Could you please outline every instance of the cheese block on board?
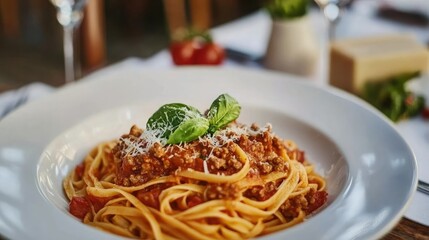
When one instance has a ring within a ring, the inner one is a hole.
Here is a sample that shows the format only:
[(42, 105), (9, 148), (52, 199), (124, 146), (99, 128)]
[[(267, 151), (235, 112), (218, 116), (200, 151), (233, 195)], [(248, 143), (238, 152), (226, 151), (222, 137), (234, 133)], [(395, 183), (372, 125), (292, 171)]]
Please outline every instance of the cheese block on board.
[(408, 35), (392, 35), (390, 36), (383, 36), (367, 38), (335, 41), (331, 44), (330, 55), (330, 66), (329, 81), (331, 85), (356, 94), (359, 94), (363, 87), (365, 82), (370, 81), (379, 81), (405, 73), (416, 72), (424, 72), (428, 70), (429, 66), (429, 52), (428, 48), (421, 44), (414, 38)]

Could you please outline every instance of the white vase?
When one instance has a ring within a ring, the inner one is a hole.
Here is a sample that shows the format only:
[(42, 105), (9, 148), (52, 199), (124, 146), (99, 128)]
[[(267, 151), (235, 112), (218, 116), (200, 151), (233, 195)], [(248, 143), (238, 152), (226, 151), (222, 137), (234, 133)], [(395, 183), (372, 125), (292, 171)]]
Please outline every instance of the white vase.
[(319, 58), (319, 47), (315, 38), (310, 20), (308, 16), (298, 18), (289, 20), (274, 20), (272, 23), (272, 29), (264, 61), (265, 68), (282, 71), (298, 75), (309, 76), (315, 72), (317, 66), (317, 62)]

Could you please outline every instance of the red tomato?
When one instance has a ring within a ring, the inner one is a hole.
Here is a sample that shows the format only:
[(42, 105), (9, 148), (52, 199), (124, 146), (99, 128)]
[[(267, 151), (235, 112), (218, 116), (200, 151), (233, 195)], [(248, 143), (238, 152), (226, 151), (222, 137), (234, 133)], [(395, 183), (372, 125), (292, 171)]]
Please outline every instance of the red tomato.
[(195, 64), (195, 53), (198, 48), (198, 43), (194, 41), (190, 40), (192, 41), (175, 42), (171, 43), (170, 46), (170, 51), (173, 61), (176, 65), (186, 65)]
[(86, 197), (89, 202), (91, 203), (94, 208), (95, 211), (97, 212), (105, 206), (107, 202), (111, 200), (113, 198), (107, 197), (98, 197), (88, 194)]
[(82, 164), (77, 165), (75, 169), (75, 171), (76, 175), (80, 178), (82, 178), (84, 171), (84, 167), (85, 169), (84, 163), (80, 163)]
[(220, 65), (223, 61), (225, 57), (225, 52), (223, 48), (218, 45), (214, 43), (206, 43), (206, 44), (202, 46), (202, 48), (197, 50), (195, 58), (196, 58), (196, 64), (207, 65)]
[(189, 197), (188, 200), (188, 207), (191, 208), (202, 203), (203, 201), (204, 200), (200, 197), (196, 195)]
[(159, 200), (159, 196), (161, 192), (162, 191), (158, 188), (155, 188), (149, 191), (141, 190), (138, 192), (137, 193), (137, 198), (145, 205), (152, 208), (159, 209), (159, 204), (160, 206)]
[(91, 209), (91, 206), (89, 202), (86, 198), (82, 197), (73, 197), (70, 202), (69, 207), (69, 212), (76, 217), (82, 220), (85, 216)]
[(422, 112), (422, 115), (424, 119), (429, 119), (429, 108), (424, 108)]

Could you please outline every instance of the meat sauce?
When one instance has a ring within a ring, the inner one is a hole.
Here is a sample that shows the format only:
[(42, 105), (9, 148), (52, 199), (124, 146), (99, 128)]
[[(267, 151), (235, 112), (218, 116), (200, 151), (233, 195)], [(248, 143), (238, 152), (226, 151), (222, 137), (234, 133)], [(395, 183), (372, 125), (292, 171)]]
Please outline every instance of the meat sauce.
[[(211, 174), (231, 175), (237, 172), (242, 168), (243, 164), (235, 155), (235, 143), (248, 154), (252, 170), (255, 175), (264, 175), (274, 171), (287, 172), (288, 166), (279, 155), (281, 150), (285, 149), (290, 156), (298, 156), (298, 160), (304, 162), (304, 153), (296, 149), (292, 150), (288, 150), (280, 139), (272, 135), (269, 129), (253, 136), (243, 135), (238, 136), (234, 142), (230, 141), (223, 142), (221, 146), (215, 147), (209, 141), (201, 140), (194, 141), (183, 146), (177, 145), (162, 147), (159, 143), (155, 143), (146, 154), (130, 155), (126, 153), (127, 145), (123, 140), (112, 150), (117, 166), (117, 176), (116, 183), (125, 186), (133, 186), (140, 185), (154, 179), (164, 176), (173, 175), (176, 171), (181, 170), (192, 169), (196, 171), (204, 172), (204, 161), (206, 161), (208, 171)], [(122, 139), (128, 139), (131, 141), (141, 141), (139, 137), (142, 131), (133, 126), (129, 134), (122, 136)], [(253, 131), (260, 131), (258, 127), (252, 125)]]
[[(250, 129), (258, 134), (248, 135), (231, 132), (226, 134), (227, 139), (233, 139), (233, 141), (221, 141), (220, 136), (215, 147), (212, 141), (201, 139), (182, 145), (168, 145), (163, 147), (160, 143), (155, 143), (147, 152), (140, 154), (130, 154), (125, 150), (129, 147), (126, 142), (136, 142), (143, 145), (147, 144), (140, 137), (143, 131), (136, 126), (132, 127), (129, 134), (125, 134), (113, 149), (111, 155), (114, 160), (116, 168), (116, 184), (124, 186), (137, 186), (159, 177), (173, 175), (178, 171), (189, 169), (201, 172), (206, 172), (213, 174), (231, 175), (237, 172), (243, 167), (243, 163), (238, 159), (235, 153), (235, 144), (242, 148), (249, 158), (251, 168), (247, 177), (252, 181), (260, 181), (262, 176), (274, 171), (283, 172), (289, 172), (289, 166), (280, 156), (280, 151), (285, 150), (289, 157), (303, 163), (305, 162), (305, 153), (296, 148), (289, 149), (282, 140), (273, 135), (270, 127), (262, 129), (253, 124)], [(285, 217), (293, 217), (297, 215), (298, 209), (302, 209), (308, 214), (322, 206), (327, 200), (327, 193), (323, 191), (311, 191), (305, 197), (293, 198), (286, 201), (282, 206), (280, 210)], [(187, 208), (192, 207), (211, 199), (235, 199), (241, 194), (237, 184), (217, 184), (204, 182), (199, 184), (207, 185), (207, 192), (203, 195), (195, 195), (187, 198)], [(88, 196), (84, 198), (73, 198), (70, 204), (70, 212), (77, 217), (82, 218), (93, 207), (96, 211), (106, 203), (106, 199), (99, 199)], [(156, 184), (148, 189), (139, 191), (134, 195), (147, 206), (158, 209), (160, 204), (158, 198), (163, 189), (168, 188), (171, 184)], [(255, 186), (248, 189), (243, 193), (245, 197), (259, 201), (267, 200), (276, 193), (277, 188), (282, 182), (268, 182), (265, 186)], [(81, 176), (83, 167), (79, 165), (75, 170), (77, 174)], [(173, 206), (174, 208), (183, 210), (185, 206)]]

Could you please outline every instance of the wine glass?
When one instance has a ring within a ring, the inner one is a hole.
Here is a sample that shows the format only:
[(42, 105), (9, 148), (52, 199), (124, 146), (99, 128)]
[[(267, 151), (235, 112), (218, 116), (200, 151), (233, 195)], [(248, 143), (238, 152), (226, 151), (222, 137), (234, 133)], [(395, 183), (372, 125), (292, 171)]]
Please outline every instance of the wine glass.
[(325, 83), (329, 82), (329, 66), (330, 62), (329, 51), (329, 43), (335, 40), (335, 30), (336, 25), (340, 19), (345, 6), (353, 0), (314, 0), (322, 11), (324, 16), (328, 23), (328, 38), (323, 38), (325, 47), (322, 48), (321, 55), (322, 61), (320, 61), (320, 78), (321, 82)]
[(331, 41), (335, 39), (335, 28), (344, 10), (344, 7), (352, 0), (315, 0), (315, 1), (321, 9), (324, 15), (328, 22), (329, 41), (330, 40)]
[(56, 8), (57, 12), (57, 19), (63, 28), (63, 47), (64, 53), (65, 75), (65, 79), (67, 84), (76, 80), (76, 66), (80, 67), (78, 62), (75, 56), (75, 31), (79, 26), (83, 17), (83, 9), (86, 3), (86, 0), (50, 0)]

